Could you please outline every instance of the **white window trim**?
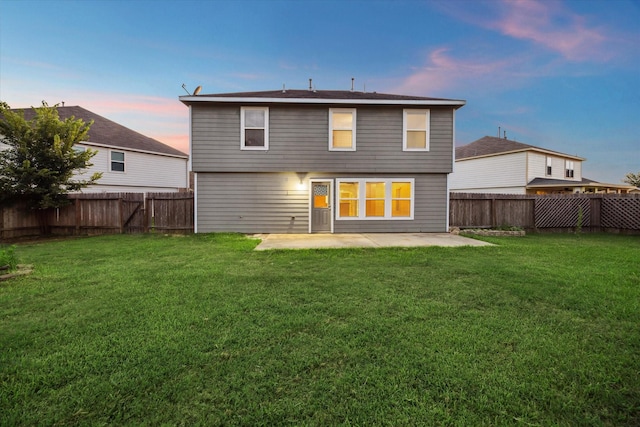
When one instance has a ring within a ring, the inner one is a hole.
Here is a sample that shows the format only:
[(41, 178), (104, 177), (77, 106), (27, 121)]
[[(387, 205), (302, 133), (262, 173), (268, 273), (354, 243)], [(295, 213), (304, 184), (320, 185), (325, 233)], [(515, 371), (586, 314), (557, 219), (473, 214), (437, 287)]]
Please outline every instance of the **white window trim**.
[[(126, 173), (127, 170), (126, 161), (127, 156), (125, 151), (119, 150), (109, 150), (108, 167), (109, 172), (121, 174)], [(115, 153), (113, 152), (122, 153), (123, 155), (123, 161), (115, 160), (115, 162), (118, 163), (122, 163), (123, 165), (123, 171), (119, 171), (115, 170), (112, 169), (112, 164), (114, 160), (112, 160), (112, 153)]]
[[(403, 151), (422, 151), (422, 152), (430, 150), (430, 109), (403, 109)], [(425, 148), (411, 148), (407, 147), (407, 132), (415, 129), (409, 129), (407, 122), (407, 117), (409, 113), (424, 113), (426, 121), (426, 126), (425, 130), (426, 136)]]
[[(329, 108), (329, 140), (328, 147), (329, 151), (356, 151), (356, 134), (357, 112), (355, 108)], [(348, 148), (333, 148), (333, 112), (340, 113), (352, 113), (352, 129), (334, 129), (337, 130), (352, 130), (352, 147)]]
[[(241, 150), (252, 150), (265, 151), (269, 149), (269, 107), (241, 107), (241, 112), (240, 117), (241, 121), (240, 125), (241, 129)], [(264, 146), (245, 146), (245, 111), (250, 110), (264, 111), (265, 115), (265, 121), (264, 128), (251, 127), (247, 129), (264, 129)]]
[[(366, 220), (366, 221), (373, 220), (414, 220), (415, 198), (415, 178), (336, 178), (335, 191), (334, 190), (335, 198), (335, 219), (351, 221), (355, 220), (359, 221)], [(366, 217), (366, 182), (385, 182), (385, 215), (377, 217)], [(410, 199), (411, 203), (410, 212), (410, 216), (406, 217), (395, 217), (391, 216), (392, 210), (392, 202), (393, 198), (391, 193), (392, 189), (392, 183), (405, 182), (411, 184), (411, 192)], [(340, 216), (340, 211), (339, 207), (340, 199), (340, 184), (343, 182), (358, 182), (358, 217), (344, 217)]]

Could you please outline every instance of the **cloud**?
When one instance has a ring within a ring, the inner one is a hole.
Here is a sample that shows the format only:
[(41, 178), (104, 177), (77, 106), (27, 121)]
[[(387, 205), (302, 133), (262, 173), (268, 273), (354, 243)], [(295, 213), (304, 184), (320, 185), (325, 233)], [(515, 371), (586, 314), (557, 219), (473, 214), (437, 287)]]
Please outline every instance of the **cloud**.
[(559, 3), (551, 1), (521, 0), (504, 0), (500, 3), (502, 7), (502, 18), (486, 23), (487, 27), (495, 29), (508, 36), (533, 42), (562, 55), (565, 59), (573, 61), (602, 61), (610, 58), (612, 54), (607, 49), (609, 38), (602, 29), (589, 26), (585, 17), (564, 9)]
[(615, 56), (623, 44), (625, 47), (627, 37), (615, 34), (615, 30), (591, 24), (589, 16), (576, 13), (563, 6), (558, 0), (501, 0), (499, 1), (455, 2), (448, 1), (433, 4), (437, 9), (455, 19), (483, 28), (498, 32), (505, 36), (530, 42), (548, 52), (553, 52), (570, 61), (606, 62)]
[(177, 99), (130, 94), (92, 93), (83, 93), (79, 95), (83, 100), (81, 106), (131, 129), (169, 145), (188, 154), (188, 108)]
[(477, 55), (469, 58), (457, 58), (451, 55), (452, 49), (445, 47), (439, 47), (429, 53), (423, 66), (414, 68), (408, 76), (402, 79), (401, 83), (388, 83), (389, 91), (400, 93), (422, 94), (430, 96), (447, 93), (447, 97), (451, 96), (452, 89), (456, 91), (466, 91), (470, 89), (483, 90), (491, 90), (502, 89), (519, 85), (522, 80), (545, 71), (532, 71), (532, 67), (527, 66), (531, 59), (524, 55), (514, 56), (506, 58), (494, 59)]

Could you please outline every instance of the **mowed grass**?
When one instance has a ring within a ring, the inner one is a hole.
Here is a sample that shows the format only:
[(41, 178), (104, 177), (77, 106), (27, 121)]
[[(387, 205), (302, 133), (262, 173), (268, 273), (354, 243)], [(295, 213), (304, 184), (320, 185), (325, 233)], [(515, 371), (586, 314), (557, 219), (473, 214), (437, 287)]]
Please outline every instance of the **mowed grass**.
[(32, 275), (0, 283), (0, 425), (313, 425), (501, 425), (632, 426), (640, 423), (640, 236), (595, 235), (530, 235), (523, 238), (485, 238), (496, 247), (352, 249), (255, 252), (257, 242), (240, 235), (213, 234), (188, 236), (127, 235), (85, 238), (17, 246), (18, 261), (35, 265)]

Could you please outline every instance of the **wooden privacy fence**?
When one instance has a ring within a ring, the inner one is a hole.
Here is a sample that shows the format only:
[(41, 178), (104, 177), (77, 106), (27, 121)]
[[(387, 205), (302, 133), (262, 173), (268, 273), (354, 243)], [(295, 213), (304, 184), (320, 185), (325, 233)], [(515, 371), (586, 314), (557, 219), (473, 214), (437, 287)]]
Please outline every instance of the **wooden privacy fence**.
[(464, 193), (450, 193), (450, 226), (462, 228), (491, 228), (513, 226), (529, 229), (574, 229), (580, 227), (585, 230), (598, 231), (640, 231), (640, 194), (598, 194), (538, 195), (486, 194)]
[[(24, 206), (0, 207), (0, 241), (50, 234), (59, 235), (73, 235), (152, 232), (175, 233), (191, 233), (194, 228), (194, 198), (192, 193), (88, 193), (70, 195), (71, 204), (63, 208), (40, 212), (29, 210)], [(625, 231), (640, 232), (640, 194), (586, 194), (564, 195), (517, 195), (450, 193), (450, 226), (462, 228), (484, 228), (514, 226), (526, 229), (549, 230), (575, 229), (579, 227), (592, 231)]]
[(189, 233), (193, 231), (193, 193), (87, 193), (68, 195), (73, 203), (64, 207), (40, 212), (27, 209), (24, 205), (18, 205), (7, 208), (0, 208), (0, 240), (4, 240), (49, 234), (66, 235), (129, 233), (137, 233), (155, 231), (169, 233)]

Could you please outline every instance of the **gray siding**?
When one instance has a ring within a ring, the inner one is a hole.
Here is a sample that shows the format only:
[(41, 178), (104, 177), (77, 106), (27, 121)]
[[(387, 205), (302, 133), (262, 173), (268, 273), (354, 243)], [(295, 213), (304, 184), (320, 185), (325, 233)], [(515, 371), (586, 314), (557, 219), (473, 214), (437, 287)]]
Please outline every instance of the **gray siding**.
[(356, 152), (328, 151), (328, 118), (329, 106), (308, 106), (304, 105), (270, 106), (269, 151), (240, 151), (240, 105), (192, 105), (192, 163), (194, 172), (269, 172), (292, 171), (305, 172), (312, 171), (364, 173), (393, 173), (399, 171), (407, 173), (449, 173), (452, 169), (453, 135), (453, 108), (431, 107), (430, 152), (402, 152), (402, 107), (357, 107), (356, 140)]
[[(415, 204), (413, 220), (380, 220), (346, 221), (334, 220), (334, 232), (339, 233), (364, 232), (446, 232), (447, 202), (447, 174), (384, 174), (368, 175), (349, 173), (313, 173), (299, 174), (291, 173), (197, 173), (197, 224), (198, 232), (228, 231), (246, 233), (307, 233), (309, 221), (309, 179), (322, 178), (329, 179), (355, 177), (398, 178), (408, 177), (415, 178)], [(303, 189), (298, 188), (301, 178), (304, 185)]]

